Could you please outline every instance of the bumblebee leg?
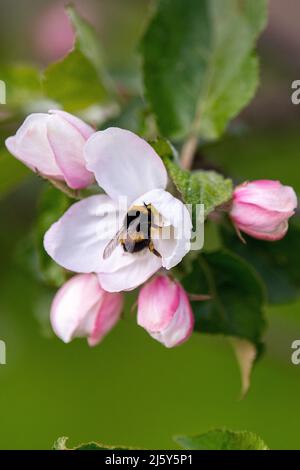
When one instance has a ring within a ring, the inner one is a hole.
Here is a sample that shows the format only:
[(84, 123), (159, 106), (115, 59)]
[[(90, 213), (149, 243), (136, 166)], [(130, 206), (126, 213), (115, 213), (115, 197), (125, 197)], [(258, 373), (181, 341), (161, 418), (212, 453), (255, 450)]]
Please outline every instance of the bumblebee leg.
[(151, 253), (152, 253), (156, 256), (160, 258), (161, 258), (161, 254), (156, 250), (154, 246), (153, 241), (150, 241), (149, 245), (149, 249)]

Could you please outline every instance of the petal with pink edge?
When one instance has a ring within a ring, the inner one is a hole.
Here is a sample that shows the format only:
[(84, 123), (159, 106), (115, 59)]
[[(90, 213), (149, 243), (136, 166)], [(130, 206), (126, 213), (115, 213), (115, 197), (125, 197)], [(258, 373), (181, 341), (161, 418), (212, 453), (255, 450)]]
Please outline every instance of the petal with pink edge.
[(254, 182), (245, 183), (237, 187), (234, 192), (234, 200), (243, 203), (249, 203), (271, 211), (286, 212), (291, 212), (296, 208), (298, 203), (296, 194), (292, 187), (283, 185), (279, 181), (267, 180), (252, 181)]
[(93, 274), (81, 274), (75, 276), (61, 287), (56, 295), (52, 304), (50, 317), (52, 326), (54, 331), (66, 344), (76, 337), (87, 337), (90, 346), (94, 346), (99, 343), (118, 321), (123, 307), (123, 295), (118, 293), (114, 295), (103, 290), (99, 283), (97, 276)]
[(34, 171), (37, 171), (45, 176), (52, 177), (58, 179), (63, 179), (63, 174), (56, 162), (54, 155), (47, 138), (47, 125), (49, 117), (48, 114), (37, 113), (35, 114), (29, 115), (13, 137), (9, 137), (6, 141), (6, 146), (10, 153)]
[(61, 117), (68, 122), (75, 128), (76, 128), (85, 140), (89, 140), (88, 139), (91, 135), (95, 133), (95, 129), (77, 117), (65, 111), (61, 110), (49, 110), (49, 114), (56, 115), (57, 115)]
[(194, 325), (194, 318), (188, 297), (182, 286), (177, 282), (170, 279), (165, 276), (159, 276), (148, 283), (141, 289), (138, 300), (138, 324), (144, 328), (155, 339), (169, 348), (177, 346), (187, 340), (192, 333)]
[(187, 295), (181, 287), (180, 292), (180, 299), (178, 308), (175, 313), (172, 320), (166, 329), (159, 332), (152, 332), (151, 335), (152, 337), (163, 344), (168, 348), (178, 346), (188, 340), (191, 335), (193, 331), (194, 325), (194, 318), (192, 310)]
[(57, 293), (52, 304), (50, 318), (53, 329), (57, 336), (67, 343), (71, 341), (74, 337), (80, 337), (89, 336), (94, 327), (95, 322), (97, 317), (104, 293), (100, 286), (97, 276), (90, 274), (82, 274), (75, 276), (65, 283)]
[(143, 286), (138, 297), (138, 324), (147, 330), (153, 332), (162, 330), (166, 328), (172, 320), (173, 316), (179, 305), (180, 296), (179, 293), (179, 287), (177, 283), (173, 282), (166, 276), (159, 276), (154, 279)]
[(89, 346), (94, 346), (99, 343), (116, 324), (119, 320), (122, 312), (124, 303), (123, 294), (119, 293), (113, 293), (105, 292), (102, 302), (100, 311), (96, 319), (93, 330), (88, 339)]
[(56, 113), (49, 116), (47, 126), (47, 134), (57, 165), (61, 170), (69, 187), (73, 189), (81, 189), (91, 185), (94, 180), (93, 174), (88, 171), (85, 166), (85, 161), (83, 157), (83, 149), (86, 141), (80, 132), (72, 124), (59, 114)]

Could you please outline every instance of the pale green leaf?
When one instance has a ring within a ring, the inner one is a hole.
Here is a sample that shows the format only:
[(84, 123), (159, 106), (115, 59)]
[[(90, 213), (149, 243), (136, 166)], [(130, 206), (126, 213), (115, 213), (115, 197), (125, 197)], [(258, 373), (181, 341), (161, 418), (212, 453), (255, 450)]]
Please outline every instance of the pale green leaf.
[(232, 181), (213, 171), (195, 171), (191, 172), (187, 170), (183, 170), (176, 161), (176, 156), (170, 144), (163, 139), (159, 139), (152, 143), (153, 147), (162, 159), (168, 171), (170, 177), (178, 190), (181, 194), (183, 199), (186, 204), (191, 204), (193, 207), (198, 204), (204, 204), (204, 216), (207, 216), (219, 206), (227, 202), (231, 199), (233, 190)]
[(224, 429), (217, 429), (201, 435), (195, 436), (178, 436), (174, 438), (175, 442), (185, 449), (194, 450), (260, 450), (269, 450), (267, 446), (261, 438), (252, 432), (244, 431), (232, 431)]
[(99, 73), (103, 73), (103, 53), (100, 41), (93, 27), (80, 16), (72, 5), (66, 6), (66, 11), (74, 28), (76, 37), (76, 47), (82, 52), (85, 57), (89, 59)]
[(97, 442), (91, 442), (79, 445), (70, 449), (67, 446), (68, 437), (60, 437), (55, 442), (53, 446), (53, 450), (83, 450), (87, 451), (94, 450), (98, 451), (105, 450), (127, 450), (132, 449), (133, 451), (133, 448), (126, 447), (120, 446), (110, 446)]
[(82, 18), (72, 6), (68, 6), (66, 9), (75, 32), (75, 42), (74, 49), (60, 61), (49, 66), (45, 73), (45, 79), (44, 84), (47, 95), (52, 99), (58, 102), (68, 111), (72, 112), (81, 111), (93, 105), (107, 105), (111, 98), (111, 87), (109, 78), (103, 63), (103, 55), (100, 41), (91, 25)]
[(107, 91), (105, 86), (99, 77), (98, 73), (92, 64), (79, 49), (75, 49), (61, 61), (49, 66), (45, 73), (44, 87), (47, 96), (61, 104), (67, 111), (72, 112), (83, 110), (96, 103), (99, 104), (107, 102)]
[(41, 78), (39, 70), (29, 65), (21, 64), (7, 64), (1, 66), (0, 79), (4, 81), (6, 86), (6, 102), (8, 107), (21, 112), (25, 111), (31, 104), (38, 100), (42, 100), (43, 96), (41, 82)]

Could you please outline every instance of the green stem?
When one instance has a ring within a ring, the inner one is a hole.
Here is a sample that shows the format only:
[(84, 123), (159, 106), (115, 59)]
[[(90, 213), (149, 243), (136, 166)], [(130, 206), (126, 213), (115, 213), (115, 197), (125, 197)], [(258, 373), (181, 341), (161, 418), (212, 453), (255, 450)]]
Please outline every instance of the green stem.
[(49, 181), (55, 188), (59, 190), (65, 194), (69, 197), (73, 199), (80, 199), (79, 191), (73, 190), (68, 187), (65, 183), (57, 180), (49, 179)]

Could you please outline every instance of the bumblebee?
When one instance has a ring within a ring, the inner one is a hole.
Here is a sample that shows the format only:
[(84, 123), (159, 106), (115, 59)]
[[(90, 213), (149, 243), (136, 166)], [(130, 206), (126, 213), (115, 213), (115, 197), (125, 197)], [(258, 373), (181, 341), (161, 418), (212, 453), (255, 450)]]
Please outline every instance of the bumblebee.
[(147, 249), (157, 257), (161, 257), (160, 253), (155, 249), (153, 241), (151, 238), (152, 230), (160, 228), (152, 223), (153, 208), (150, 204), (142, 206), (134, 206), (130, 208), (125, 217), (122, 227), (113, 239), (107, 245), (103, 253), (103, 259), (106, 259), (110, 257), (112, 253), (120, 243), (125, 252), (130, 253), (137, 253)]

